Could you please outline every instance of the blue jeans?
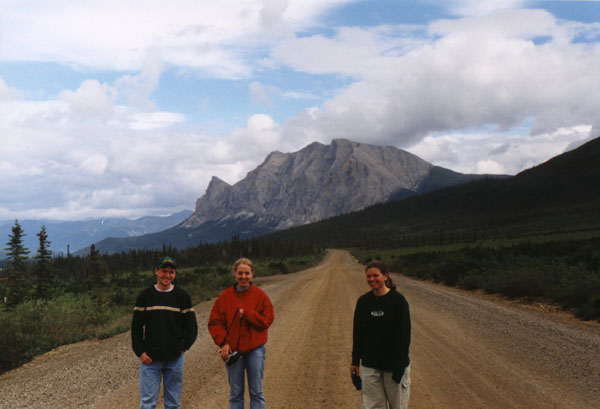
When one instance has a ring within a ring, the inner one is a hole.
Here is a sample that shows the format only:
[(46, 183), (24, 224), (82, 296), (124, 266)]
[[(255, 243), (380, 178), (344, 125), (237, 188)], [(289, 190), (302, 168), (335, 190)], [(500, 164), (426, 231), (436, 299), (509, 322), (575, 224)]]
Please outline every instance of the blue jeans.
[(250, 409), (265, 409), (266, 407), (262, 384), (263, 379), (265, 358), (266, 351), (263, 345), (243, 355), (233, 366), (227, 366), (228, 375), (230, 387), (230, 396), (229, 405), (230, 409), (244, 409), (244, 386), (245, 384), (244, 373), (247, 374), (249, 394), (250, 396)]
[(180, 408), (180, 399), (183, 383), (184, 361), (184, 354), (182, 353), (179, 358), (172, 361), (154, 361), (148, 365), (140, 363), (140, 394), (141, 400), (140, 405), (140, 409), (154, 409), (157, 404), (160, 388), (161, 376), (163, 381), (163, 397), (165, 409), (176, 409)]

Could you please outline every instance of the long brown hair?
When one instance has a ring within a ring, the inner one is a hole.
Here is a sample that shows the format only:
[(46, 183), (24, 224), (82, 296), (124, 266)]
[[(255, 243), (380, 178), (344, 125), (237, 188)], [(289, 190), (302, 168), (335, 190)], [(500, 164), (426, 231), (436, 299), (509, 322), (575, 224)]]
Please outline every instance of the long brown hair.
[(386, 275), (387, 277), (385, 281), (386, 288), (387, 287), (391, 289), (396, 289), (396, 285), (393, 282), (389, 274), (387, 266), (382, 262), (380, 261), (373, 261), (368, 263), (365, 269), (365, 272), (371, 268), (375, 268), (379, 270), (382, 275)]

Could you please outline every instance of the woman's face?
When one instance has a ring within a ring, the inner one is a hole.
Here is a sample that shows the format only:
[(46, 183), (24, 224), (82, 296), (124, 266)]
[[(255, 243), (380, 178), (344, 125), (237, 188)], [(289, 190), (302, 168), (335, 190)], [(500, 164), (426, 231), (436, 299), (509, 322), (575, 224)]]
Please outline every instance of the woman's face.
[(250, 284), (253, 274), (251, 267), (245, 264), (239, 264), (236, 269), (235, 274), (237, 284), (239, 288), (247, 288)]
[(385, 282), (388, 277), (387, 275), (383, 275), (378, 268), (373, 267), (366, 270), (366, 276), (368, 285), (375, 291), (381, 289), (385, 286)]

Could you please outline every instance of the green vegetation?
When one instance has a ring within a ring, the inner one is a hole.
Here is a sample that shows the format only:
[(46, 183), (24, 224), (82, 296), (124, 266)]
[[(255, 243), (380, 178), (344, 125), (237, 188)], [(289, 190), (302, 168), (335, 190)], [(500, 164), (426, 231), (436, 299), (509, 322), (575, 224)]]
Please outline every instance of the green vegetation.
[(234, 281), (230, 268), (234, 260), (243, 256), (254, 259), (257, 277), (276, 274), (286, 274), (310, 267), (322, 259), (323, 253), (313, 246), (256, 239), (242, 240), (235, 238), (228, 242), (205, 244), (182, 250), (167, 247), (160, 250), (141, 250), (110, 255), (100, 254), (93, 245), (86, 257), (62, 256), (52, 258), (48, 250), (50, 244), (44, 227), (39, 234), (40, 246), (33, 260), (27, 260), (28, 250), (22, 246), (23, 232), (17, 220), (8, 241), (8, 260), (0, 275), (8, 279), (0, 281), (0, 295), (7, 300), (0, 307), (0, 373), (27, 362), (36, 356), (58, 346), (91, 338), (103, 339), (128, 330), (135, 298), (141, 289), (156, 282), (152, 267), (157, 259), (167, 254), (176, 258), (180, 267), (177, 273), (176, 283), (186, 288), (195, 303), (212, 298)]
[(537, 237), (536, 241), (531, 240), (497, 241), (490, 240), (479, 243), (443, 245), (381, 250), (365, 249), (352, 249), (353, 254), (364, 263), (376, 259), (380, 259), (389, 265), (390, 269), (407, 275), (469, 290), (482, 289), (489, 293), (496, 293), (512, 298), (541, 299), (553, 302), (566, 309), (573, 309), (576, 315), (585, 320), (600, 319), (600, 236), (597, 231), (595, 237), (591, 237), (587, 234), (546, 237)]

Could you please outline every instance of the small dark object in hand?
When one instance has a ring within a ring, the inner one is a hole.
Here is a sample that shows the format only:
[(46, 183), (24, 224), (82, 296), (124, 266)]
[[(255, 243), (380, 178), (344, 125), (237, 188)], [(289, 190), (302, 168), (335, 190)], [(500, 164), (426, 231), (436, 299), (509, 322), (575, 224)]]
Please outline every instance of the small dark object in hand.
[(226, 365), (230, 366), (234, 365), (241, 356), (237, 351), (232, 351), (234, 352), (230, 353), (225, 361)]
[(359, 375), (355, 372), (353, 372), (352, 375), (352, 382), (357, 390), (361, 390), (362, 386), (362, 381)]

